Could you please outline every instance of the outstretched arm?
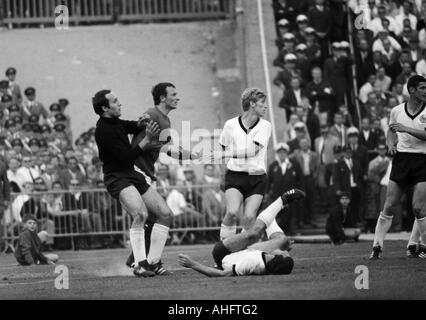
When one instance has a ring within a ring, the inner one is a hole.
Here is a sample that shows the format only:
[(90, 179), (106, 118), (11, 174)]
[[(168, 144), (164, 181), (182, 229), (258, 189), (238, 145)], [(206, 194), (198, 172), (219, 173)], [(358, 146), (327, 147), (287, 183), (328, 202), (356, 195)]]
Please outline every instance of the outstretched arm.
[(221, 270), (206, 266), (194, 260), (187, 255), (181, 254), (179, 254), (178, 259), (180, 265), (187, 268), (190, 268), (203, 274), (209, 277), (219, 277), (228, 276), (232, 275), (232, 272), (228, 272), (223, 270)]
[(194, 160), (199, 158), (199, 154), (185, 149), (182, 146), (166, 145), (165, 144), (164, 149), (162, 147), (161, 151), (164, 152), (169, 156), (175, 159), (180, 160)]

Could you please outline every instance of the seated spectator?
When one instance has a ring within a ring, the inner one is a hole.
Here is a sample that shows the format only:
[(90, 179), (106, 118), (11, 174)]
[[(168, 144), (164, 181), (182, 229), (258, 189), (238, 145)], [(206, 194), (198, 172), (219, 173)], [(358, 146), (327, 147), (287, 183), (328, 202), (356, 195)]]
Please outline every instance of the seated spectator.
[(312, 144), (311, 148), (313, 151), (314, 147), (313, 143), (315, 139), (320, 136), (320, 121), (312, 106), (310, 105), (308, 97), (302, 95), (302, 104), (296, 107), (296, 113), (299, 117), (300, 121), (301, 121), (305, 124), (308, 131), (308, 140), (310, 140)]
[(296, 132), (294, 126), (296, 123), (300, 122), (299, 118), (296, 114), (292, 114), (288, 120), (286, 128), (284, 134), (284, 141), (289, 141), (294, 139), (295, 137), (296, 139)]
[(47, 119), (48, 119), (49, 115), (48, 111), (47, 111), (43, 105), (43, 104), (36, 100), (36, 92), (35, 88), (31, 87), (29, 87), (25, 89), (24, 93), (27, 99), (27, 100), (23, 102), (22, 106), (23, 110), (23, 115), (27, 120), (31, 115), (35, 115), (39, 117), (40, 118), (44, 118), (41, 120), (43, 124)]
[(361, 231), (359, 228), (354, 228), (348, 221), (347, 217), (350, 216), (350, 195), (347, 193), (342, 193), (340, 196), (339, 204), (332, 208), (329, 216), (326, 223), (326, 232), (329, 237), (334, 245), (340, 245), (347, 241), (348, 239), (352, 239), (357, 242)]
[(403, 1), (405, 2), (402, 2), (402, 10), (400, 10), (400, 13), (395, 16), (395, 21), (398, 26), (399, 30), (403, 30), (403, 20), (408, 19), (410, 23), (410, 27), (414, 30), (416, 28), (417, 24), (417, 17), (411, 13), (411, 9), (412, 3), (407, 1)]
[(203, 188), (202, 199), (202, 212), (205, 218), (206, 226), (219, 226), (220, 222), (223, 218), (226, 212), (226, 203), (225, 194), (220, 188), (220, 179), (214, 177), (210, 184), (208, 188)]
[(36, 178), (40, 176), (40, 172), (35, 167), (34, 169), (33, 164), (32, 157), (30, 156), (24, 155), (22, 159), (22, 166), (18, 169), (18, 173), (22, 178), (22, 183), (29, 182), (33, 183)]
[(398, 25), (392, 17), (387, 15), (386, 12), (386, 7), (383, 5), (379, 5), (377, 8), (377, 14), (378, 16), (373, 19), (367, 24), (367, 28), (373, 31), (375, 37), (380, 31), (384, 30), (382, 22), (386, 18), (389, 22), (389, 30), (395, 33), (395, 34), (399, 34), (400, 32)]
[(367, 102), (368, 98), (368, 94), (374, 90), (374, 86), (376, 81), (376, 74), (370, 74), (368, 77), (368, 81), (361, 86), (358, 97), (361, 103), (364, 104)]
[(296, 46), (295, 52), (297, 59), (296, 69), (300, 70), (301, 82), (301, 86), (305, 88), (306, 84), (310, 81), (311, 74), (310, 76), (311, 65), (311, 61), (308, 58), (306, 52), (307, 54), (307, 46), (303, 43), (301, 43)]
[(78, 162), (77, 158), (73, 156), (72, 156), (67, 159), (66, 160), (67, 167), (66, 168), (59, 171), (59, 175), (58, 179), (64, 187), (66, 189), (68, 189), (71, 181), (72, 179), (76, 179), (77, 180), (79, 185), (83, 185), (87, 183), (86, 179), (85, 174), (81, 169)]
[(24, 177), (21, 173), (18, 173), (18, 169), (21, 165), (20, 161), (16, 158), (10, 158), (8, 161), (8, 165), (7, 176), (10, 183), (10, 187), (12, 192), (17, 193), (21, 192), (25, 178)]
[(42, 244), (45, 240), (46, 236), (46, 232), (44, 231), (37, 233), (37, 221), (35, 217), (31, 215), (26, 215), (23, 220), (23, 226), (24, 230), (20, 233), (18, 241), (15, 250), (15, 257), (17, 261), (20, 265), (26, 266), (34, 264), (55, 264), (59, 259), (58, 255), (54, 254), (48, 254), (44, 255), (41, 251)]
[(402, 72), (396, 77), (395, 82), (399, 83), (403, 83), (405, 85), (410, 77), (413, 75), (415, 75), (415, 73), (412, 68), (411, 62), (404, 62), (402, 65)]
[(294, 4), (293, 3), (286, 0), (278, 0), (272, 2), (275, 21), (276, 23), (282, 21), (282, 19), (285, 19), (292, 24), (289, 26), (291, 30), (295, 28), (295, 18), (297, 14), (297, 11)]
[(303, 14), (299, 14), (296, 18), (296, 29), (294, 33), (296, 38), (297, 43), (301, 43), (305, 42), (306, 36), (305, 31), (308, 26), (309, 26), (309, 21), (307, 16)]

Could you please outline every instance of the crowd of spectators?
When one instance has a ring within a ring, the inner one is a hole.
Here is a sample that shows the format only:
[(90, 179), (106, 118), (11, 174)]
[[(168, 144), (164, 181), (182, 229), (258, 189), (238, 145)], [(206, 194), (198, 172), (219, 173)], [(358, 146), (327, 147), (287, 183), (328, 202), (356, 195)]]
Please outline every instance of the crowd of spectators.
[[(282, 226), (289, 232), (298, 227), (305, 225), (315, 226), (315, 217), (319, 211), (326, 212), (339, 203), (341, 193), (349, 195), (351, 208), (345, 222), (348, 227), (361, 227), (363, 231), (374, 232), (375, 221), (382, 207), (389, 178), (391, 162), (386, 149), (386, 136), (391, 108), (409, 99), (406, 84), (409, 77), (414, 74), (426, 75), (426, 1), (394, 1), (372, 0), (365, 1), (317, 0), (272, 0), (277, 33), (276, 46), (278, 54), (273, 63), (277, 70), (273, 83), (283, 91), (278, 107), (284, 109), (288, 125), (280, 140), (284, 142), (277, 150), (277, 161), (270, 166), (270, 171), (277, 171), (281, 165), (281, 175), (287, 175), (289, 162), (294, 169), (295, 185), (304, 188), (310, 196), (304, 205), (291, 209), (283, 220)], [(410, 208), (404, 201), (392, 226), (392, 231), (411, 230), (413, 216)], [(316, 198), (319, 210), (310, 206)], [(272, 176), (272, 183), (279, 184), (280, 179)], [(296, 219), (292, 224), (288, 220), (292, 217)], [(411, 197), (408, 191), (406, 198)]]

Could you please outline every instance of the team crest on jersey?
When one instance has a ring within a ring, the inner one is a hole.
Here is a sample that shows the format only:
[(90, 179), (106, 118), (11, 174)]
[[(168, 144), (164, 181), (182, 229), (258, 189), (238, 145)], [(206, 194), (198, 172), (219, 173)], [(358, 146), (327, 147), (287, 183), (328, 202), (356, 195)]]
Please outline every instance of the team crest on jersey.
[(421, 115), (419, 119), (420, 123), (426, 123), (426, 114), (422, 114), (424, 115)]

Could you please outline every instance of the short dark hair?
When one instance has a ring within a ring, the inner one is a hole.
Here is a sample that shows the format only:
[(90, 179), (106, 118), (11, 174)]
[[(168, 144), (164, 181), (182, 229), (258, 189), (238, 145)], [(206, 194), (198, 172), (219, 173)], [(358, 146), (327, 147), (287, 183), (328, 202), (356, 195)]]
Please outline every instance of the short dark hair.
[(281, 255), (275, 255), (275, 257), (265, 264), (265, 268), (268, 273), (273, 274), (290, 274), (293, 268), (294, 264), (294, 260), (290, 257), (284, 257)]
[(161, 82), (163, 83), (159, 83), (154, 86), (151, 91), (153, 98), (154, 104), (157, 105), (161, 102), (161, 96), (167, 96), (167, 87), (170, 87), (175, 88), (175, 87), (172, 83), (166, 82)]
[(422, 82), (426, 82), (426, 78), (422, 77), (424, 76), (416, 75), (412, 75), (408, 80), (407, 85), (407, 89), (410, 94), (410, 88), (412, 88), (417, 89), (418, 85)]
[(106, 96), (108, 94), (112, 91), (108, 89), (104, 89), (99, 91), (92, 97), (92, 103), (95, 113), (99, 115), (102, 115), (104, 111), (103, 111), (102, 107), (109, 107), (109, 102)]

